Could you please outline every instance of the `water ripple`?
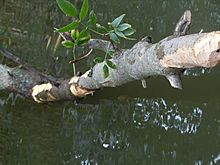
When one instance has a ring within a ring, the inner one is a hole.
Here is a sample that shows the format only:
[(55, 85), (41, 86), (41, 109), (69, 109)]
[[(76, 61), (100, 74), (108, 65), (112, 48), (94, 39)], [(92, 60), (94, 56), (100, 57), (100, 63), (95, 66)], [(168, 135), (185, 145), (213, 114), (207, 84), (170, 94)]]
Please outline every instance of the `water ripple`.
[(194, 68), (190, 69), (186, 69), (183, 74), (186, 76), (197, 76), (195, 77), (200, 76), (205, 74), (209, 74), (211, 71), (211, 69), (205, 68)]
[[(161, 99), (138, 99), (136, 100), (135, 109), (133, 113), (133, 122), (135, 127), (138, 128), (145, 128), (150, 126), (152, 127), (157, 126), (165, 129), (166, 131), (170, 129), (175, 129), (181, 132), (181, 134), (192, 134), (196, 133), (201, 123), (203, 112), (203, 111), (200, 107), (190, 106), (188, 107), (184, 106), (183, 108), (182, 104), (174, 103), (170, 105), (168, 105), (168, 104), (164, 99), (160, 98)], [(185, 112), (190, 111), (187, 113)]]

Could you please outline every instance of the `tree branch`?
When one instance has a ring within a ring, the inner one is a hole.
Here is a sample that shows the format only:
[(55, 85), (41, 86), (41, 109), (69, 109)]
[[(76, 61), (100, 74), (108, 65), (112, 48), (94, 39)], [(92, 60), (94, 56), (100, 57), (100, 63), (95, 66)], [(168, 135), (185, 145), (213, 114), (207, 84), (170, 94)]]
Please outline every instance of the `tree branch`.
[(0, 52), (2, 55), (16, 64), (20, 65), (20, 67), (22, 67), (26, 69), (31, 72), (35, 72), (33, 73), (40, 75), (44, 81), (48, 81), (55, 84), (59, 84), (59, 80), (56, 78), (50, 75), (44, 74), (46, 73), (41, 72), (33, 67), (33, 66), (23, 61), (17, 56), (16, 56), (10, 52), (2, 48), (0, 48)]
[(181, 36), (186, 35), (186, 34), (190, 27), (191, 23), (191, 12), (190, 10), (186, 10), (178, 22), (175, 28), (175, 30), (173, 34), (173, 35), (177, 37)]
[[(115, 69), (109, 69), (109, 77), (104, 79), (103, 70), (104, 62), (96, 64), (91, 70), (89, 70), (82, 75), (76, 76), (62, 81), (57, 85), (51, 83), (51, 79), (49, 79), (43, 74), (29, 68), (25, 63), (18, 62), (27, 67), (26, 70), (16, 67), (17, 68), (11, 68), (0, 64), (0, 90), (5, 89), (15, 91), (29, 97), (31, 96), (36, 102), (41, 103), (50, 101), (67, 100), (74, 100), (94, 93), (95, 90), (105, 87), (116, 87), (135, 80), (143, 80), (149, 77), (161, 75), (166, 77), (170, 83), (172, 87), (180, 89), (183, 87), (179, 76), (183, 68), (202, 67), (211, 68), (220, 63), (220, 31), (216, 31), (208, 33), (204, 33), (185, 35), (191, 22), (191, 13), (187, 10), (177, 24), (174, 34), (154, 44), (150, 43), (148, 39), (144, 39), (137, 43), (130, 49), (124, 50), (110, 60), (118, 67)], [(87, 46), (92, 49), (100, 49), (104, 51), (109, 51), (108, 47), (111, 45), (108, 41), (98, 40), (91, 40)], [(9, 54), (4, 51), (0, 51), (4, 54)], [(6, 57), (10, 58), (12, 57), (4, 55)], [(18, 61), (15, 57), (15, 62)], [(145, 81), (143, 86), (146, 86)]]

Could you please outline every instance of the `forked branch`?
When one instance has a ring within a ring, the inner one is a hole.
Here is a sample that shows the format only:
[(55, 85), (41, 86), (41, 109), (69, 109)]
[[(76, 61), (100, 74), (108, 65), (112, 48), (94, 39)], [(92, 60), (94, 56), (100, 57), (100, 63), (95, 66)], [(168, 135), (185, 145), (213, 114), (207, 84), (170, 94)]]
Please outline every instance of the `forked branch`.
[[(61, 81), (57, 86), (53, 82), (57, 80), (48, 76), (34, 69), (21, 61), (15, 56), (3, 50), (0, 51), (5, 57), (12, 60), (16, 63), (23, 66), (26, 70), (17, 67), (15, 68), (11, 68), (0, 64), (0, 90), (4, 89), (11, 90), (21, 93), (26, 96), (32, 97), (35, 101), (39, 103), (62, 100), (74, 100), (92, 94), (97, 90), (106, 87), (114, 87), (122, 85), (135, 80), (143, 80), (153, 76), (165, 76), (169, 81), (171, 86), (175, 88), (181, 89), (182, 87), (180, 76), (182, 69), (196, 67), (213, 67), (220, 63), (220, 31), (215, 31), (208, 33), (201, 33), (186, 35), (191, 23), (191, 12), (187, 9), (177, 24), (174, 33), (157, 43), (152, 44), (148, 38), (142, 40), (135, 44), (131, 49), (116, 52), (119, 54), (109, 60), (117, 66), (116, 69), (109, 69), (109, 77), (105, 78), (103, 71), (103, 66), (106, 65), (105, 61), (101, 63), (97, 63), (94, 67), (83, 74)], [(94, 49), (99, 49), (105, 52), (113, 50), (112, 44), (108, 41), (93, 39), (86, 45), (87, 48)], [(143, 86), (146, 86), (145, 81)]]

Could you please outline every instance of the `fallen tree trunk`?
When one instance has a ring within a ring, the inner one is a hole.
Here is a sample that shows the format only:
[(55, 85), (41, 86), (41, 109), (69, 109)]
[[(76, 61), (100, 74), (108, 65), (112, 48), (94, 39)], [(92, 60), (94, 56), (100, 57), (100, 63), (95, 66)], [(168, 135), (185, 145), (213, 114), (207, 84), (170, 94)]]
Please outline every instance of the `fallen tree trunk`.
[[(202, 33), (187, 35), (185, 35), (191, 23), (191, 11), (186, 11), (178, 22), (173, 35), (166, 38), (155, 44), (150, 43), (148, 37), (146, 37), (137, 43), (130, 49), (117, 51), (112, 61), (117, 65), (117, 69), (111, 69), (109, 77), (105, 80), (103, 73), (103, 63), (96, 64), (94, 67), (82, 75), (79, 75), (66, 80), (57, 79), (47, 75), (43, 74), (24, 63), (22, 63), (23, 69), (19, 67), (11, 68), (7, 66), (0, 64), (0, 90), (6, 89), (15, 91), (28, 97), (32, 97), (36, 102), (41, 103), (50, 101), (67, 100), (74, 100), (93, 93), (97, 90), (106, 87), (116, 87), (135, 80), (141, 80), (144, 87), (146, 86), (145, 79), (154, 76), (161, 75), (166, 77), (170, 83), (172, 87), (182, 89), (182, 86), (180, 76), (183, 69), (195, 67), (204, 67), (208, 68), (216, 66), (220, 61), (220, 32), (218, 31), (207, 33)], [(109, 45), (109, 41), (97, 40), (91, 40), (87, 46), (93, 49), (101, 49), (105, 52)], [(1, 49), (1, 54), (15, 61), (15, 62), (20, 60), (5, 50)]]

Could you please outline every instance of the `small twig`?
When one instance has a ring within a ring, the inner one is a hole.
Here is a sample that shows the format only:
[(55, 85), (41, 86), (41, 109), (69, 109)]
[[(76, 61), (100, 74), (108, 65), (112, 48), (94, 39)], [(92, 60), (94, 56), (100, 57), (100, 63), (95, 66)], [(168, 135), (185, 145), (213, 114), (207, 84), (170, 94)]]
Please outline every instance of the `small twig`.
[(70, 61), (69, 64), (76, 63), (88, 57), (93, 51), (93, 49), (91, 49), (87, 54), (77, 59), (73, 60)]
[[(110, 42), (112, 46), (115, 51), (121, 51), (114, 43), (111, 39)], [(108, 45), (108, 49), (109, 51), (109, 47)]]
[(88, 30), (90, 30), (92, 32), (101, 36), (105, 36), (105, 34), (103, 34), (91, 28), (89, 28), (84, 24), (81, 22), (80, 23), (84, 28), (88, 28)]
[[(64, 33), (58, 32), (59, 34), (63, 39), (63, 40), (67, 40), (65, 36), (62, 34)], [(55, 28), (53, 29), (57, 30), (59, 29)]]
[(205, 30), (201, 29), (199, 33), (200, 34)]
[[(75, 43), (72, 50), (73, 54), (73, 58), (75, 61), (76, 57), (76, 46)], [(75, 77), (76, 73), (76, 65), (73, 63), (72, 67), (73, 65), (73, 74)]]
[(90, 28), (89, 29), (89, 30), (96, 34), (103, 36), (105, 36), (105, 34), (100, 33)]
[(107, 50), (105, 54), (105, 59), (106, 61), (107, 57), (109, 51), (110, 43), (109, 44)]

